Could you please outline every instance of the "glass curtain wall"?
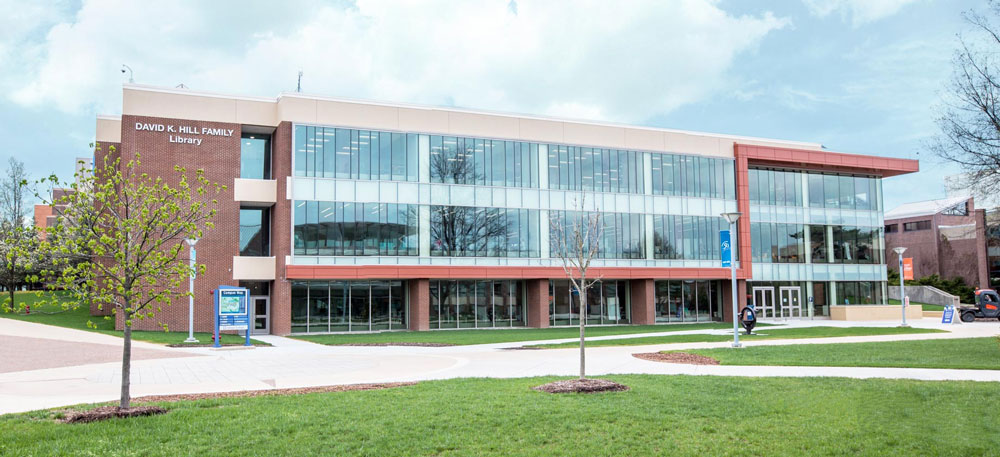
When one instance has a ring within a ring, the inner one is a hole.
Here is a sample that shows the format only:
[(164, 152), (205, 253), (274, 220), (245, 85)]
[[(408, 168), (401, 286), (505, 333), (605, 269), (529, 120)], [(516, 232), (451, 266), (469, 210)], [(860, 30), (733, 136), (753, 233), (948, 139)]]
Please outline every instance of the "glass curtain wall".
[(522, 281), (516, 280), (431, 280), (430, 286), (429, 327), (433, 329), (511, 327), (520, 327), (525, 325), (525, 289)]
[(875, 281), (856, 281), (852, 282), (836, 282), (836, 294), (838, 302), (843, 305), (862, 304), (886, 304), (883, 295), (883, 282)]
[(751, 223), (751, 234), (752, 258), (754, 262), (777, 263), (805, 263), (805, 225), (798, 224)]
[(661, 215), (653, 215), (654, 255), (656, 259), (714, 260), (720, 258), (719, 235), (720, 230), (728, 230), (729, 224), (723, 219), (719, 217)]
[(430, 232), (431, 256), (472, 257), (540, 257), (540, 232), (539, 211), (535, 210), (504, 208), (491, 208), (435, 205), (430, 208), (431, 216)]
[(373, 280), (371, 281), (293, 281), (291, 295), (292, 315), (292, 333), (354, 332), (358, 331), (403, 330), (408, 327), (405, 282), (393, 280)]
[(655, 323), (684, 322), (705, 322), (722, 320), (722, 303), (720, 295), (721, 289), (718, 281), (698, 280), (663, 280), (654, 282), (655, 298)]
[(651, 158), (652, 184), (652, 194), (665, 195), (728, 199), (735, 200), (736, 196), (734, 161), (730, 159), (721, 159), (693, 156), (654, 153), (650, 153)]
[(549, 189), (627, 193), (644, 193), (643, 152), (593, 148), (548, 144)]
[[(626, 324), (630, 322), (629, 281), (623, 280), (606, 280), (597, 282), (588, 290), (586, 308), (588, 325), (601, 325)], [(579, 325), (581, 316), (580, 301), (580, 295), (569, 280), (549, 280), (549, 289), (550, 325), (554, 326), (569, 325)]]
[(750, 169), (748, 173), (750, 203), (755, 205), (792, 206), (803, 207), (804, 203), (803, 175), (805, 175), (808, 188), (808, 206), (816, 208), (838, 208), (858, 210), (882, 210), (882, 205), (879, 196), (880, 179), (873, 177), (837, 175), (808, 172), (765, 169)]
[[(597, 258), (636, 259), (641, 259), (645, 257), (645, 220), (643, 214), (603, 213), (599, 215), (601, 225)], [(554, 257), (563, 249), (570, 251), (574, 250), (572, 240), (577, 230), (584, 231), (592, 224), (594, 213), (551, 210), (548, 215), (552, 222), (549, 228), (550, 232), (550, 251)]]
[(295, 164), (294, 176), (309, 177), (371, 180), (418, 181), (417, 161), (418, 157), (418, 135), (390, 132), (296, 125), (294, 130)]
[(418, 218), (417, 205), (376, 203), (358, 203), (294, 201), (294, 255), (355, 256), (418, 256)]
[(834, 263), (857, 264), (884, 264), (884, 250), (881, 245), (881, 227), (835, 226), (770, 223), (751, 223), (752, 253), (754, 262), (773, 263), (804, 263), (806, 250), (805, 235), (808, 229), (812, 263), (830, 263), (829, 246), (828, 242), (832, 241)]
[(523, 187), (538, 188), (538, 163), (539, 145), (535, 143), (431, 135), (429, 139), (430, 149), (430, 170), (431, 182), (439, 183), (487, 186)]

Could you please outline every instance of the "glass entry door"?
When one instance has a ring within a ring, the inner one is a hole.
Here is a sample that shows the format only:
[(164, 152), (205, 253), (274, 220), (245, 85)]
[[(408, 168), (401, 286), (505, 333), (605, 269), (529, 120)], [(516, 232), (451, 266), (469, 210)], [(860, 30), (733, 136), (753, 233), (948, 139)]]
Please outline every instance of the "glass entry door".
[(774, 287), (753, 287), (753, 304), (758, 315), (761, 319), (776, 318), (776, 312), (774, 298)]
[(791, 318), (795, 317), (800, 318), (802, 317), (802, 310), (800, 296), (800, 287), (780, 287), (781, 307), (780, 312), (782, 318)]
[(252, 334), (270, 334), (270, 311), (269, 296), (251, 296), (250, 300), (253, 312), (253, 317), (252, 321), (254, 326)]

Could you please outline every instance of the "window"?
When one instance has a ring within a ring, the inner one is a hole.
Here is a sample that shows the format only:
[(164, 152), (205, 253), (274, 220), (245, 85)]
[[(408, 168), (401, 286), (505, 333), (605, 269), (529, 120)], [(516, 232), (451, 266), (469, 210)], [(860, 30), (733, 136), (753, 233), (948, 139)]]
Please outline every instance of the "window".
[(246, 179), (271, 179), (270, 135), (250, 133), (244, 133), (241, 138), (241, 164), (240, 177)]
[(574, 190), (582, 190), (602, 192), (644, 193), (643, 166), (642, 152), (602, 149), (550, 144), (548, 158), (550, 173), (549, 187), (553, 189)]
[(269, 230), (270, 226), (269, 213), (269, 209), (263, 208), (240, 208), (240, 256), (270, 256), (269, 247)]
[(435, 206), (430, 207), (431, 217), (431, 256), (473, 257), (540, 257), (539, 212), (535, 210), (508, 208), (489, 208), (458, 206)]
[(349, 179), (413, 181), (417, 180), (418, 135), (362, 130), (296, 125), (294, 133), (295, 165), (295, 176)]
[(903, 223), (903, 231), (905, 232), (925, 230), (929, 230), (931, 227), (931, 221), (926, 220), (924, 221), (919, 221)]
[(888, 224), (884, 226), (885, 233), (897, 233), (898, 231), (898, 224)]
[[(601, 230), (597, 258), (640, 259), (645, 258), (644, 219), (643, 214), (603, 213), (601, 217)], [(584, 218), (589, 217), (588, 213), (573, 211), (565, 211), (551, 210), (549, 214), (552, 225), (550, 229), (550, 249), (552, 258), (557, 258), (560, 246), (572, 247), (571, 239), (574, 225), (586, 225)], [(695, 230), (696, 226), (690, 226), (685, 229)]]
[[(653, 193), (661, 195), (690, 196), (709, 198), (718, 198), (735, 199), (735, 184), (734, 161), (730, 160), (701, 157), (681, 156), (669, 154), (650, 153), (652, 166), (651, 175)], [(641, 179), (641, 155), (639, 155), (635, 171)], [(644, 192), (639, 179), (638, 193)], [(751, 181), (755, 175), (756, 170), (751, 170)]]
[(292, 333), (311, 333), (407, 329), (406, 281), (363, 281), (296, 281), (291, 284)]
[(969, 216), (969, 206), (967, 201), (955, 205), (946, 209), (940, 212), (941, 214), (948, 215), (965, 216)]
[(296, 201), (294, 216), (294, 253), (298, 255), (371, 256), (375, 255), (390, 256), (415, 256), (418, 252), (418, 224), (417, 205), (374, 203), (356, 203)]

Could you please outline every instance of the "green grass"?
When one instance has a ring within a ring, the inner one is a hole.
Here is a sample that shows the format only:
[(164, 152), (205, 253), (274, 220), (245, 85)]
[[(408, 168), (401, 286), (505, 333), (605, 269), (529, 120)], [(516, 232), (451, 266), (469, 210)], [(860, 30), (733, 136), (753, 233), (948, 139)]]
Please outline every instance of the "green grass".
[(714, 358), (724, 365), (834, 366), (857, 367), (895, 367), (1000, 370), (1000, 348), (997, 338), (980, 338), (952, 339), (836, 344), (813, 344), (778, 346), (751, 346), (740, 350), (706, 349), (684, 351)]
[[(910, 304), (913, 305), (921, 305), (923, 311), (943, 311), (945, 306), (911, 301)], [(894, 299), (888, 299), (888, 304), (893, 305), (900, 305), (902, 301)]]
[[(16, 292), (15, 302), (19, 310), (17, 314), (6, 312), (6, 306), (0, 317), (101, 333), (121, 337), (123, 332), (114, 329), (114, 321), (100, 316), (90, 316), (88, 306), (64, 309), (62, 304), (67, 302), (65, 294), (44, 291), (40, 296), (34, 292)], [(132, 332), (133, 340), (162, 344), (184, 344), (189, 333), (178, 331), (137, 331)], [(222, 334), (222, 344), (245, 344), (245, 338), (237, 335)], [(194, 336), (199, 340), (200, 344), (211, 344), (213, 334), (206, 332), (195, 332)], [(251, 339), (251, 344), (267, 346), (270, 344)], [(24, 305), (30, 306), (30, 314), (25, 314)], [(88, 327), (87, 322), (94, 324), (96, 328)]]
[[(906, 334), (921, 333), (943, 333), (943, 330), (917, 328), (879, 327), (820, 327), (755, 329), (753, 334), (747, 336), (741, 329), (740, 340), (747, 340), (813, 338), (857, 336)], [(693, 334), (685, 335), (674, 335), (606, 340), (587, 341), (587, 347), (604, 346), (624, 346), (678, 343), (731, 341), (733, 337), (731, 333), (726, 335)], [(578, 347), (578, 341), (569, 343), (536, 345), (530, 347), (549, 349)]]
[[(293, 335), (294, 338), (321, 344), (334, 345), (369, 343), (435, 343), (461, 345), (484, 344), (572, 338), (579, 337), (579, 327), (561, 327), (541, 329), (527, 328), (513, 329), (438, 330), (415, 332), (392, 332), (353, 334)], [(599, 326), (587, 327), (586, 334), (592, 336), (617, 335), (707, 329), (731, 328), (731, 324), (716, 322), (711, 323), (610, 326)]]
[(1000, 403), (994, 383), (824, 378), (743, 378), (695, 376), (618, 375), (611, 378), (632, 388), (621, 393), (553, 395), (530, 390), (555, 378), (467, 379), (426, 382), (410, 387), (376, 391), (311, 394), (292, 396), (205, 400), (164, 404), (170, 411), (166, 415), (70, 425), (53, 422), (50, 411), (0, 416), (0, 456), (82, 455), (121, 456), (267, 455), (396, 456), (795, 456), (811, 455), (974, 456), (995, 455), (1000, 446), (1000, 426), (995, 419)]

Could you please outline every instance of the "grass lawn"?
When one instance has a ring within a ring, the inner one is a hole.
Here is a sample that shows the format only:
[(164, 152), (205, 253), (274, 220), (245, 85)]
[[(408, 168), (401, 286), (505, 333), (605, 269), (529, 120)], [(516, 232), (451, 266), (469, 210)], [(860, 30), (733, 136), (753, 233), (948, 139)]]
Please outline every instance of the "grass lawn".
[[(97, 332), (121, 337), (123, 332), (114, 330), (114, 321), (98, 316), (90, 316), (88, 307), (83, 306), (64, 310), (61, 304), (50, 302), (39, 306), (40, 301), (50, 301), (52, 297), (58, 298), (61, 294), (50, 292), (44, 292), (40, 298), (35, 292), (17, 292), (15, 298), (18, 306), (26, 304), (30, 306), (31, 314), (25, 314), (22, 307), (16, 315), (5, 311), (0, 313), (0, 318), (7, 318), (44, 324)], [(133, 340), (162, 344), (183, 344), (188, 335), (187, 331), (132, 331)], [(245, 343), (245, 338), (237, 335), (222, 334), (222, 344), (241, 344)], [(211, 344), (213, 334), (205, 332), (195, 332), (194, 336), (198, 339), (201, 344)], [(268, 344), (251, 338), (251, 344), (268, 346)], [(93, 329), (87, 325), (88, 320), (98, 327)]]
[(811, 344), (780, 346), (765, 346), (747, 347), (737, 351), (721, 349), (708, 349), (684, 351), (714, 358), (724, 365), (831, 366), (872, 367), (896, 367), (1000, 370), (1000, 347), (996, 338), (954, 339), (836, 344)]
[[(944, 306), (940, 305), (930, 304), (918, 302), (915, 302), (911, 300), (910, 305), (921, 305), (923, 311), (944, 311)], [(894, 299), (888, 299), (888, 304), (893, 305), (900, 305), (902, 301)]]
[[(555, 339), (574, 338), (579, 336), (579, 326), (541, 329), (528, 328), (510, 329), (441, 330), (414, 332), (392, 332), (353, 334), (298, 335), (292, 337), (320, 344), (335, 345), (367, 343), (435, 343), (463, 345), (529, 341)], [(716, 322), (710, 323), (647, 325), (615, 326), (601, 326), (587, 327), (586, 332), (587, 336), (615, 335), (709, 329), (730, 328), (731, 324)]]
[[(917, 333), (941, 333), (946, 331), (933, 329), (886, 327), (821, 327), (816, 327), (760, 329), (755, 327), (754, 334), (746, 335), (741, 328), (740, 340), (813, 338), (878, 335), (910, 334)], [(590, 341), (586, 343), (587, 347), (604, 346), (621, 346), (700, 342), (713, 342), (730, 341), (734, 338), (731, 333), (727, 335), (712, 335), (704, 334), (674, 335)], [(578, 347), (578, 341), (569, 343), (537, 345), (531, 347), (548, 349)]]
[[(842, 379), (838, 378), (736, 378), (705, 376), (620, 375), (609, 378), (630, 386), (631, 391), (606, 394), (545, 394), (530, 389), (555, 378), (465, 379), (426, 382), (413, 386), (386, 390), (307, 394), (295, 396), (205, 400), (162, 404), (171, 410), (166, 415), (71, 425), (50, 421), (51, 411), (0, 416), (0, 455), (108, 455), (176, 456), (180, 455), (493, 456), (695, 456), (910, 455), (973, 456), (995, 455), (1000, 445), (1000, 424), (994, 421), (1000, 402), (993, 383)], [(928, 424), (948, 424), (945, 428), (928, 429)]]

